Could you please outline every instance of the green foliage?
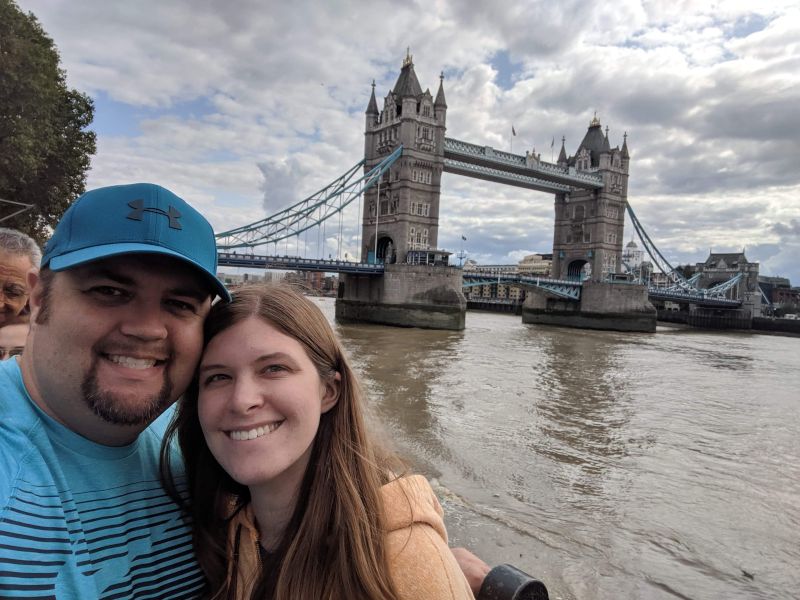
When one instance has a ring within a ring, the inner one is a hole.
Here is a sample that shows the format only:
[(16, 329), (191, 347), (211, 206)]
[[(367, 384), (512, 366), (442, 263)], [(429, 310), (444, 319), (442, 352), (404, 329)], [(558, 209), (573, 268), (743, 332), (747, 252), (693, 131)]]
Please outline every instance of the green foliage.
[[(93, 102), (87, 95), (67, 87), (58, 51), (33, 14), (24, 14), (13, 0), (0, 0), (0, 198), (34, 205), (33, 209), (2, 222), (2, 226), (23, 230), (42, 244), (49, 236), (49, 229), (55, 225), (71, 202), (84, 191), (91, 155), (96, 151), (96, 137), (94, 132), (86, 130), (93, 118)], [(0, 217), (13, 211), (7, 205), (0, 204)]]

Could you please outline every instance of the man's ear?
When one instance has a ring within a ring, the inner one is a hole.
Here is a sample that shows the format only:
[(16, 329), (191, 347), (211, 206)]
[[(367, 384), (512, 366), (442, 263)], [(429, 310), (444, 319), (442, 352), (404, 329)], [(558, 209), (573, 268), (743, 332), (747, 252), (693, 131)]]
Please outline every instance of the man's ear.
[(324, 384), (325, 386), (325, 392), (321, 401), (321, 413), (325, 413), (335, 406), (338, 401), (340, 390), (341, 378), (341, 374), (337, 371), (332, 379)]
[(31, 324), (35, 322), (41, 304), (42, 292), (42, 286), (39, 284), (40, 280), (39, 271), (37, 268), (33, 268), (27, 272), (27, 281), (29, 293), (28, 303), (30, 311), (30, 318)]

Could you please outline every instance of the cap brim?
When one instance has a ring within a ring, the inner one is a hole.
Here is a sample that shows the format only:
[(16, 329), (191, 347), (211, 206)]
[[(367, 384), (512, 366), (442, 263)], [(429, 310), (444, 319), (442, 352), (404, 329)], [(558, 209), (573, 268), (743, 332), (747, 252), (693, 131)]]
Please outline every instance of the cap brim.
[(91, 247), (73, 251), (53, 258), (47, 264), (52, 271), (61, 271), (75, 267), (98, 260), (128, 254), (157, 254), (173, 257), (193, 267), (201, 273), (210, 284), (213, 292), (226, 301), (231, 301), (230, 293), (216, 275), (198, 263), (177, 252), (171, 250), (167, 248), (148, 244), (126, 243), (119, 243)]

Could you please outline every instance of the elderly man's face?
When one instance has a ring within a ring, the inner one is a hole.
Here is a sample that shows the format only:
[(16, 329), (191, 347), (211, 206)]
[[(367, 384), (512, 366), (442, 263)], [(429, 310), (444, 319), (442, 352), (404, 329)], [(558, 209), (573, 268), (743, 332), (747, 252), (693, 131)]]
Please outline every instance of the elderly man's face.
[(6, 360), (18, 355), (22, 354), (24, 348), (29, 327), (27, 323), (23, 323), (0, 326), (0, 360)]
[(28, 299), (29, 292), (27, 284), (27, 272), (34, 267), (27, 256), (10, 253), (0, 250), (0, 327), (12, 321), (23, 309)]

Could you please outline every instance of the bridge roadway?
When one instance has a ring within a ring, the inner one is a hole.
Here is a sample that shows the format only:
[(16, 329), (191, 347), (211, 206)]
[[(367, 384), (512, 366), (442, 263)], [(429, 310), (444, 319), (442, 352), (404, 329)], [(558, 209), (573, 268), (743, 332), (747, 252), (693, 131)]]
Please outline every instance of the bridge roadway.
[[(236, 252), (218, 252), (218, 266), (224, 266), (301, 271), (349, 273), (373, 276), (382, 276), (384, 272), (384, 264), (361, 263), (332, 259), (305, 258), (293, 256), (271, 256), (248, 254), (240, 254)], [(580, 300), (581, 281), (561, 280), (530, 276), (510, 275), (491, 276), (486, 274), (463, 273), (464, 287), (498, 284), (539, 287), (557, 296), (572, 300)], [(648, 296), (652, 299), (668, 300), (678, 303), (691, 303), (710, 308), (736, 308), (741, 306), (741, 300), (711, 297), (680, 291), (655, 288), (650, 288)], [(615, 282), (620, 285), (631, 285), (626, 282)]]

